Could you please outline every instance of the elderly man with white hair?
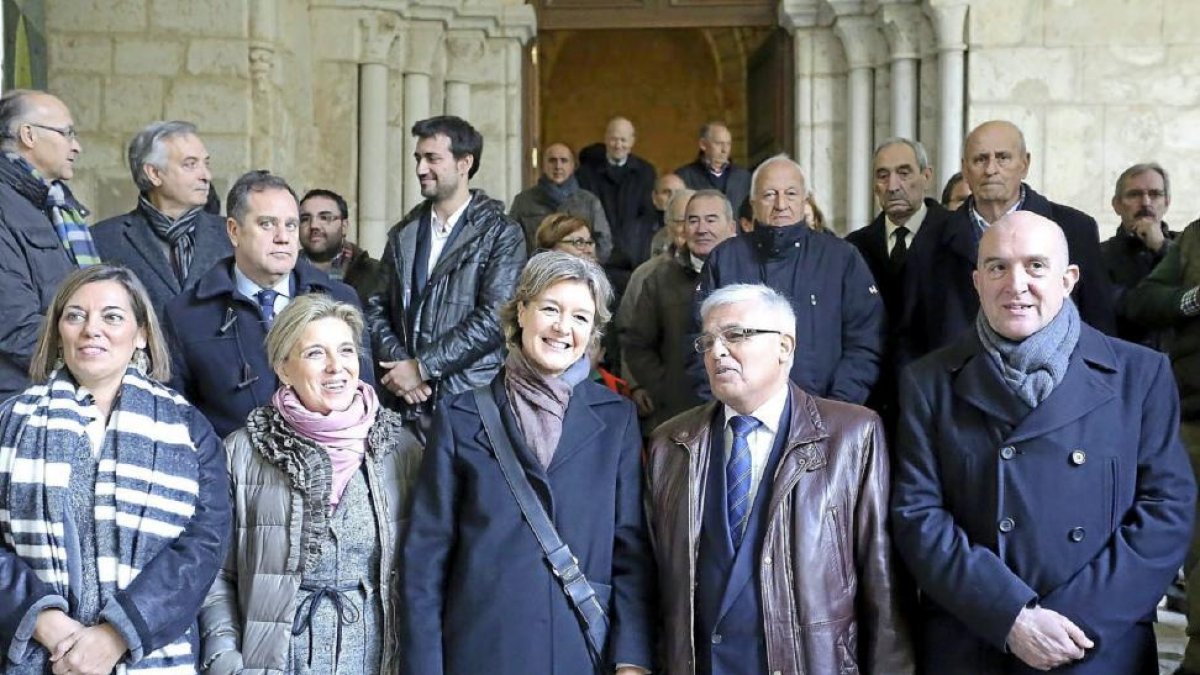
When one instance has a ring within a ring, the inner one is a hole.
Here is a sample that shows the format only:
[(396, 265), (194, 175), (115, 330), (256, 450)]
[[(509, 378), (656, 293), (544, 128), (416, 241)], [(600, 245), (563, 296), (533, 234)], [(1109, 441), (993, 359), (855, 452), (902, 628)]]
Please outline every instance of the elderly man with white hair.
[[(703, 269), (695, 300), (695, 308), (714, 290), (736, 283), (766, 284), (788, 298), (795, 315), (796, 351), (790, 374), (791, 380), (812, 395), (861, 404), (866, 400), (879, 375), (885, 338), (885, 309), (870, 270), (856, 247), (838, 238), (813, 231), (805, 221), (806, 178), (800, 166), (783, 153), (765, 160), (752, 175), (750, 200), (754, 210), (755, 228), (745, 235), (730, 239), (713, 249)], [(700, 359), (694, 357), (689, 371), (702, 394), (706, 393)], [(693, 332), (698, 333), (699, 315), (694, 313)]]
[(666, 673), (872, 673), (898, 675), (912, 672), (913, 658), (899, 596), (886, 520), (889, 481), (888, 459), (879, 416), (864, 407), (817, 397), (788, 379), (799, 346), (793, 305), (780, 293), (764, 285), (736, 284), (717, 289), (701, 304), (702, 328), (693, 345), (703, 362), (715, 400), (682, 413), (658, 428), (652, 438), (647, 469), (651, 528), (658, 568), (665, 641)]

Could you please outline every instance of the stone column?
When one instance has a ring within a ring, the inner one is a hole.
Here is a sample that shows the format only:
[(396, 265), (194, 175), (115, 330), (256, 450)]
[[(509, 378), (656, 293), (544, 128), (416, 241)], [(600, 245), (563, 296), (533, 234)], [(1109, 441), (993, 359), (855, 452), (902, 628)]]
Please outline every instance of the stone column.
[[(413, 21), (408, 32), (407, 57), (404, 70), (404, 129), (409, 130), (416, 122), (431, 116), (431, 85), (433, 65), (437, 51), (442, 48), (442, 23), (429, 21)], [(412, 172), (410, 163), (403, 179), (404, 210), (409, 211), (422, 201), (419, 184)], [(416, 139), (408, 134), (405, 141), (405, 158), (411, 158), (416, 151)]]
[(940, 131), (938, 168), (940, 184), (944, 184), (960, 165), (964, 127), (964, 55), (966, 48), (964, 37), (968, 6), (960, 2), (931, 0), (931, 6), (928, 10), (933, 23), (939, 54), (939, 127)]
[(446, 44), (448, 58), (445, 91), (445, 113), (470, 120), (471, 114), (471, 83), (484, 52), (484, 36), (482, 32), (476, 31), (455, 30), (447, 33)]
[(523, 103), (521, 95), (521, 87), (523, 76), (523, 54), (522, 43), (518, 39), (510, 38), (504, 41), (504, 50), (506, 65), (506, 76), (505, 99), (506, 110), (505, 121), (506, 154), (505, 158), (506, 172), (506, 194), (500, 198), (508, 202), (523, 189), (524, 164), (523, 159)]
[(872, 66), (874, 62), (872, 46), (880, 38), (874, 20), (865, 16), (840, 16), (833, 26), (845, 49), (848, 67), (847, 86), (848, 97), (847, 150), (846, 173), (847, 186), (846, 195), (846, 220), (847, 232), (869, 225), (871, 217), (871, 151), (873, 111), (872, 92)]
[(398, 36), (394, 16), (379, 14), (361, 19), (362, 42), (359, 97), (358, 154), (358, 208), (356, 241), (363, 247), (376, 255), (381, 254), (386, 243), (387, 219), (387, 198), (389, 173), (387, 152), (388, 82), (388, 61), (389, 53)]
[(882, 6), (880, 15), (884, 34), (889, 44), (891, 68), (891, 109), (892, 135), (915, 140), (919, 138), (917, 125), (919, 104), (917, 71), (918, 67), (920, 24), (923, 19), (919, 6), (892, 4)]
[(249, 25), (250, 29), (249, 66), (251, 80), (252, 116), (250, 135), (252, 169), (272, 169), (274, 162), (274, 146), (280, 140), (275, 137), (275, 94), (272, 80), (275, 55), (275, 43), (277, 31), (277, 9), (275, 0), (250, 3)]
[(802, 166), (811, 184), (813, 178), (814, 162), (817, 155), (815, 128), (818, 121), (815, 114), (816, 100), (814, 78), (817, 72), (817, 43), (823, 32), (828, 31), (828, 27), (818, 27), (818, 10), (814, 3), (803, 0), (783, 0), (780, 4), (778, 14), (780, 25), (789, 31), (793, 37), (794, 59), (794, 135), (795, 161)]

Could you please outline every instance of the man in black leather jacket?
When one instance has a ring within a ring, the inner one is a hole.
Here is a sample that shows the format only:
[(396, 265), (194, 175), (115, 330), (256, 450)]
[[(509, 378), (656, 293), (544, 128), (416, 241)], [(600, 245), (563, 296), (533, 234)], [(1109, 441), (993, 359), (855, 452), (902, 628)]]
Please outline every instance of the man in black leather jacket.
[(520, 224), (505, 215), (504, 204), (467, 185), (480, 166), (483, 138), (466, 120), (444, 115), (417, 122), (411, 131), (416, 138), (416, 172), (425, 201), (390, 229), (381, 262), (381, 290), (371, 296), (366, 312), (380, 371), (380, 382), (395, 398), (390, 402), (423, 432), (437, 400), (490, 382), (503, 362), (503, 336), (498, 320), (499, 308), (509, 300), (526, 259), (525, 239)]

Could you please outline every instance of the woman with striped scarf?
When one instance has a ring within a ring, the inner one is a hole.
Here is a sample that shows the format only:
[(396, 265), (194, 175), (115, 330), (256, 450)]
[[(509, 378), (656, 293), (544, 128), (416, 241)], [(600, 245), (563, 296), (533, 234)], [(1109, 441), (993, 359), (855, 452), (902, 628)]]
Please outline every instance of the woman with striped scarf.
[(51, 304), (30, 369), (32, 387), (0, 405), (0, 624), (0, 671), (8, 674), (195, 673), (198, 650), (197, 611), (224, 555), (231, 513), (223, 447), (206, 420), (189, 403), (161, 383), (168, 379), (168, 359), (159, 325), (141, 282), (127, 269), (100, 264), (76, 272), (65, 279)]

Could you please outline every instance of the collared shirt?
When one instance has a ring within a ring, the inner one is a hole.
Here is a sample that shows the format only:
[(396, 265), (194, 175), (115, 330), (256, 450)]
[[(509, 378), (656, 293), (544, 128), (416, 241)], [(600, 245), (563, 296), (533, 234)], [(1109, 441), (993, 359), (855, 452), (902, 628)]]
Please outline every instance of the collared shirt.
[(447, 242), (471, 201), (469, 197), (456, 211), (451, 214), (445, 223), (442, 222), (435, 209), (431, 208), (431, 217), (430, 221), (431, 227), (430, 252), (427, 270), (427, 274), (431, 275)]
[[(266, 289), (251, 280), (234, 264), (234, 275), (237, 292), (258, 305), (257, 293)], [(271, 289), (278, 292), (274, 302), (275, 317), (290, 303), (291, 283), (291, 273), (282, 276)]]
[[(917, 232), (923, 223), (928, 211), (927, 207), (922, 200), (920, 207), (909, 219), (904, 225), (909, 231), (906, 237), (906, 246), (911, 249), (911, 243), (915, 237)], [(885, 213), (885, 226), (887, 250), (890, 255), (896, 243), (896, 229), (901, 226), (895, 224)]]
[[(986, 230), (990, 225), (976, 209), (974, 197), (969, 197), (970, 201), (969, 215), (980, 233)], [(1022, 183), (1019, 199), (1004, 215), (1008, 215), (1022, 208), (1026, 197), (1026, 188)]]
[(613, 158), (606, 156), (607, 161), (611, 166), (622, 167), (627, 163), (628, 159), (628, 154), (626, 157), (620, 160), (614, 160)]
[(697, 273), (701, 272), (704, 266), (705, 260), (700, 258), (689, 252), (689, 260), (692, 267)]
[[(782, 414), (788, 398), (788, 387), (785, 383), (779, 390), (749, 415), (759, 420), (760, 426), (750, 433), (747, 439), (751, 455), (751, 482), (749, 492), (749, 501), (753, 504), (770, 454), (773, 446)], [(729, 461), (732, 450), (734, 435), (729, 420), (740, 414), (726, 404), (724, 410), (725, 420), (724, 439), (723, 443), (725, 462)]]

